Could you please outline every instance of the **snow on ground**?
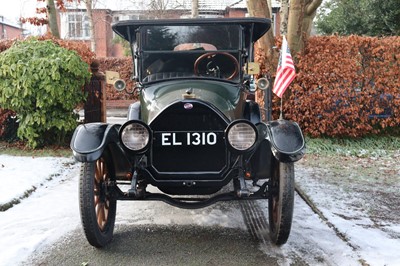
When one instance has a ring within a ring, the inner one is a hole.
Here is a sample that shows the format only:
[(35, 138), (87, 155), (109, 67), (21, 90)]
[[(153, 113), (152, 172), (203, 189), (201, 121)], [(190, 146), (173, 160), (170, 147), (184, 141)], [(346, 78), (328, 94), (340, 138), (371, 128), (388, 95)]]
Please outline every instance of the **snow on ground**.
[(1, 203), (18, 198), (33, 186), (37, 187), (36, 191), (20, 203), (5, 211), (0, 213), (0, 265), (16, 265), (26, 259), (40, 247), (54, 243), (59, 237), (76, 228), (79, 224), (78, 196), (77, 192), (79, 167), (72, 158), (45, 158), (17, 157), (0, 155), (0, 191)]
[[(366, 173), (362, 179), (351, 179), (348, 172), (342, 171), (338, 174), (325, 167), (316, 168), (303, 166), (304, 161), (297, 165), (296, 177), (297, 183), (307, 195), (315, 205), (323, 214), (347, 240), (348, 242), (365, 262), (371, 265), (400, 265), (400, 234), (399, 213), (385, 213), (386, 208), (391, 210), (393, 204), (398, 206), (398, 201), (399, 193), (397, 179), (399, 179), (397, 172), (399, 167), (395, 166), (388, 167), (395, 172), (391, 178), (380, 173), (388, 170), (386, 168), (374, 170), (377, 176), (370, 180)], [(385, 180), (385, 182), (380, 182), (379, 178), (387, 178), (391, 180)], [(352, 165), (347, 163), (342, 162), (341, 167)], [(376, 192), (383, 193), (384, 196), (380, 197)], [(350, 170), (350, 174), (358, 171), (356, 170)], [(376, 215), (377, 211), (379, 214), (379, 221)], [(334, 177), (342, 173), (343, 176)], [(372, 168), (378, 168), (375, 164)], [(321, 169), (328, 172), (321, 172)], [(339, 185), (335, 183), (339, 181)]]
[(16, 158), (4, 155), (0, 155), (0, 180), (3, 186), (0, 186), (0, 205), (7, 203), (16, 198), (23, 197), (26, 192), (36, 188), (58, 174), (55, 170), (58, 170), (60, 163), (64, 159), (58, 158), (50, 158), (52, 157), (44, 158), (20, 157)]
[(373, 223), (370, 219), (363, 217), (356, 221), (347, 220), (337, 216), (330, 210), (323, 210), (325, 216), (337, 227), (339, 231), (344, 233), (349, 240), (359, 251), (360, 256), (368, 263), (372, 265), (400, 265), (400, 257), (399, 253), (400, 245), (400, 239), (392, 237), (383, 231), (373, 227)]
[[(15, 205), (11, 208), (0, 213), (0, 261), (0, 265), (17, 265), (45, 247), (54, 243), (62, 236), (80, 226), (78, 199), (78, 187), (79, 163), (75, 163), (73, 158), (48, 158), (14, 157), (0, 154), (0, 205), (23, 196), (25, 191), (30, 190), (33, 186), (37, 189), (27, 198), (21, 199), (21, 203)], [(361, 215), (361, 219), (344, 219), (336, 214), (347, 212), (346, 206), (341, 204), (333, 204), (321, 209), (330, 222), (349, 238), (350, 245), (339, 239), (335, 233), (297, 196), (292, 231), (288, 243), (280, 248), (274, 247), (265, 240), (260, 248), (283, 259), (282, 265), (286, 265), (292, 254), (304, 258), (312, 265), (320, 264), (319, 261), (327, 262), (331, 265), (358, 265), (361, 258), (371, 265), (400, 265), (400, 257), (398, 253), (400, 246), (400, 239), (393, 237), (381, 230), (369, 226), (371, 221)], [(164, 205), (157, 210), (148, 207), (149, 202), (138, 202), (135, 208), (143, 216), (139, 219), (133, 215), (122, 215), (132, 209), (129, 202), (119, 202), (117, 218), (117, 224), (143, 223), (152, 224), (182, 224), (189, 223), (244, 228), (243, 219), (238, 209), (227, 209), (213, 206), (203, 209), (190, 211), (190, 217), (181, 214), (188, 211)], [(310, 194), (314, 202), (327, 202), (332, 201), (331, 194), (310, 190)], [(387, 227), (398, 232), (400, 225), (396, 224), (391, 224)], [(155, 214), (160, 208), (164, 208), (163, 215)], [(298, 176), (306, 173), (301, 171)]]

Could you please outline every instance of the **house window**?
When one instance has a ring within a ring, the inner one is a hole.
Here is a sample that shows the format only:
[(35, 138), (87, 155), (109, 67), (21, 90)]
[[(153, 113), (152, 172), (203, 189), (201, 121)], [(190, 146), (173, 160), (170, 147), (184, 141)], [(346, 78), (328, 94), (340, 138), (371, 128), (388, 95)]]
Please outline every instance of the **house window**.
[(0, 39), (6, 39), (7, 38), (7, 34), (5, 26), (3, 24), (1, 25), (2, 27), (2, 35), (1, 33)]
[(68, 37), (72, 39), (88, 39), (90, 36), (90, 30), (88, 17), (84, 14), (80, 13), (74, 13), (72, 14), (68, 14)]

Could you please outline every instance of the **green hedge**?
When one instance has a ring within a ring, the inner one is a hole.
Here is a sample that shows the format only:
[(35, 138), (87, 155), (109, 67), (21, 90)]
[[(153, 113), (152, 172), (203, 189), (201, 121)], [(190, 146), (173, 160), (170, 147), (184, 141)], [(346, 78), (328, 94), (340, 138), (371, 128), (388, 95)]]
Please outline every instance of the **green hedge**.
[(15, 111), (19, 119), (19, 125), (17, 133), (18, 137), (27, 141), (28, 145), (34, 148), (42, 144), (64, 143), (65, 137), (68, 133), (73, 131), (77, 125), (77, 115), (72, 112), (75, 107), (84, 100), (83, 86), (90, 76), (89, 67), (76, 52), (61, 47), (50, 40), (41, 41), (34, 39), (15, 42), (10, 48), (0, 54), (0, 106), (5, 109), (9, 109)]

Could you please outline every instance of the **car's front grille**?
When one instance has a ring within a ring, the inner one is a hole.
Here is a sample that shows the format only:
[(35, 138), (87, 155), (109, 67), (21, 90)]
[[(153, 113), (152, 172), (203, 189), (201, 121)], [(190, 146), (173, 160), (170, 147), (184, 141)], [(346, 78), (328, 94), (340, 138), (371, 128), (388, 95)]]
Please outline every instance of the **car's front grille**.
[(226, 147), (224, 137), (224, 131), (227, 125), (226, 121), (213, 109), (201, 102), (189, 102), (185, 101), (176, 103), (166, 109), (151, 122), (150, 126), (154, 133), (151, 157), (152, 164), (158, 173), (191, 173), (218, 172), (222, 171), (226, 164), (227, 160)]

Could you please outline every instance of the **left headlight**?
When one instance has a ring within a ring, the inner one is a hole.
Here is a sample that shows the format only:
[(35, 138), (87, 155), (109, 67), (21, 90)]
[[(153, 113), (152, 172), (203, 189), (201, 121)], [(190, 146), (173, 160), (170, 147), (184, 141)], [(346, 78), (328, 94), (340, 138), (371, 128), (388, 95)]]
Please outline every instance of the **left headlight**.
[(226, 133), (227, 140), (230, 147), (239, 152), (244, 152), (248, 151), (253, 148), (257, 140), (257, 129), (253, 124), (246, 120), (238, 120), (231, 123), (228, 127)]
[(142, 152), (148, 149), (151, 137), (151, 133), (150, 129), (147, 125), (140, 121), (129, 121), (122, 126), (120, 130), (120, 139), (123, 145), (130, 150), (137, 152)]

